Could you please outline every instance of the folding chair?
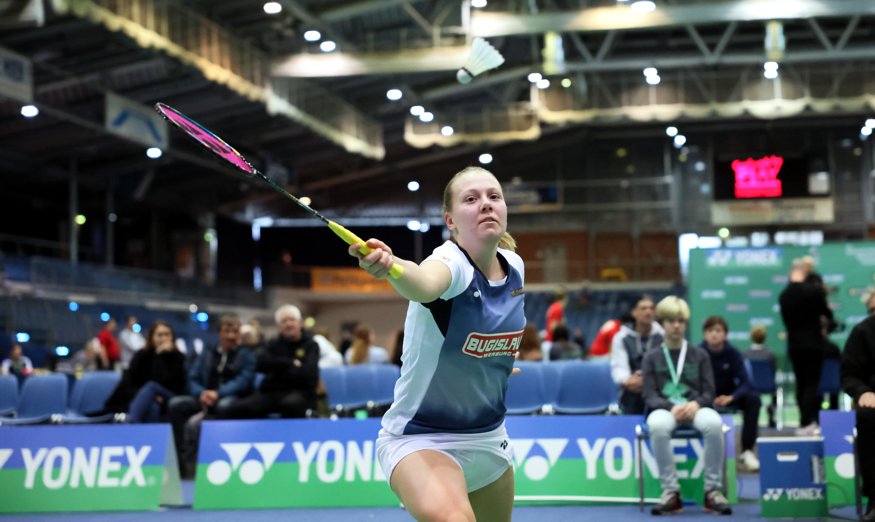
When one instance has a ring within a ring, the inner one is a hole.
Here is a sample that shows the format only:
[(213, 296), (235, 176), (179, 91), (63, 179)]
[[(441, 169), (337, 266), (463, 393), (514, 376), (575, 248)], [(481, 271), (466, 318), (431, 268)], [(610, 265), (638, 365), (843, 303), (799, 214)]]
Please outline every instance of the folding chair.
[(114, 391), (121, 379), (121, 374), (114, 371), (94, 371), (83, 374), (75, 383), (70, 401), (68, 412), (60, 417), (60, 422), (71, 424), (86, 424), (110, 422), (116, 419), (116, 415), (112, 413), (102, 414), (105, 402)]
[(31, 375), (23, 384), (16, 418), (0, 418), (0, 426), (28, 425), (48, 423), (67, 411), (68, 381), (66, 376), (62, 374), (47, 374), (43, 375)]
[(515, 367), (519, 368), (521, 372), (510, 377), (505, 400), (508, 415), (528, 415), (541, 412), (545, 404), (549, 402), (545, 395), (543, 377), (543, 364), (539, 362), (521, 361), (515, 363)]
[(559, 386), (553, 408), (556, 413), (565, 414), (597, 414), (609, 411), (616, 407), (618, 393), (617, 388), (611, 377), (609, 364), (600, 362), (573, 362), (562, 366), (559, 378)]
[(770, 394), (775, 405), (776, 428), (780, 431), (783, 427), (784, 421), (784, 401), (783, 388), (779, 386), (776, 380), (776, 368), (773, 361), (765, 360), (750, 360), (750, 367), (755, 387), (762, 394)]
[(12, 375), (0, 375), (0, 416), (4, 417), (9, 416), (14, 416), (17, 409), (19, 400), (18, 387), (18, 381), (16, 377)]
[[(643, 453), (644, 441), (649, 439), (649, 430), (645, 421), (635, 426), (636, 433), (638, 481), (639, 499), (639, 511), (643, 513), (644, 507), (644, 476)], [(675, 429), (671, 435), (671, 439), (702, 439), (702, 433), (697, 429), (690, 426), (683, 426)], [(724, 495), (728, 489), (726, 482), (727, 473), (726, 469), (727, 463), (727, 457), (726, 434), (731, 430), (728, 425), (723, 424), (722, 429), (724, 436), (724, 449), (722, 473), (722, 478)]]

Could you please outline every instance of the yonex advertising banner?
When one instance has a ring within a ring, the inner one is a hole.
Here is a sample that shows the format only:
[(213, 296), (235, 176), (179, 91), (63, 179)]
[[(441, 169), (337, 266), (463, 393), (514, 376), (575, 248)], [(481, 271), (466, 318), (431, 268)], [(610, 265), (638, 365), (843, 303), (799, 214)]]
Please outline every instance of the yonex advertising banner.
[(843, 346), (851, 329), (868, 315), (864, 305), (859, 301), (864, 290), (875, 281), (875, 242), (849, 242), (826, 244), (814, 247), (784, 247), (695, 249), (690, 252), (689, 287), (689, 301), (691, 309), (689, 332), (691, 341), (697, 344), (703, 339), (702, 326), (704, 319), (712, 315), (722, 316), (729, 324), (729, 341), (743, 350), (750, 346), (749, 331), (755, 324), (766, 327), (768, 337), (765, 344), (783, 360), (786, 354), (786, 336), (777, 301), (786, 284), (792, 260), (808, 255), (814, 258), (816, 271), (821, 274), (829, 289), (828, 300), (836, 318), (845, 328), (830, 335), (830, 339), (839, 346)]
[(176, 458), (170, 426), (166, 424), (0, 427), (0, 513), (43, 512), (156, 510), (161, 504), (182, 504), (182, 499)]
[(854, 479), (855, 467), (853, 455), (853, 431), (856, 421), (855, 412), (831, 411), (825, 410), (820, 412), (820, 419), (821, 433), (824, 443), (824, 463), (827, 494), (828, 506), (855, 505)]
[[(230, 421), (205, 421), (201, 437), (194, 505), (195, 509), (369, 506), (396, 506), (398, 502), (388, 485), (375, 457), (375, 441), (380, 425), (377, 419), (311, 420)], [(634, 502), (638, 500), (635, 433), (635, 425), (643, 420), (637, 416), (533, 416), (507, 418), (507, 426), (515, 449), (516, 489), (517, 500), (524, 503), (613, 502)], [(703, 496), (702, 440), (673, 441), (684, 497), (701, 504)], [(655, 462), (647, 444), (644, 454), (645, 496), (651, 501), (658, 499), (660, 493)], [(727, 479), (731, 501), (735, 500), (735, 460), (734, 436), (731, 430), (727, 435)], [(723, 420), (731, 425), (731, 417)]]
[(810, 518), (823, 517), (828, 514), (823, 469), (823, 440), (819, 437), (759, 437), (757, 443), (760, 461), (761, 516), (772, 518)]

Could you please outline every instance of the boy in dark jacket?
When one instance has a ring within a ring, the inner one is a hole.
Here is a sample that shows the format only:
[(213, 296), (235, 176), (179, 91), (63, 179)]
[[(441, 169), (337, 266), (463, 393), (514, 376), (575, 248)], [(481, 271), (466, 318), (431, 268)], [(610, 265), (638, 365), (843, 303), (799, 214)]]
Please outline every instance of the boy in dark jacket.
[(864, 520), (875, 521), (875, 463), (875, 446), (872, 442), (875, 438), (875, 316), (871, 315), (855, 326), (847, 339), (841, 359), (841, 382), (843, 390), (854, 400), (856, 415), (858, 438), (858, 449), (860, 461), (860, 473), (862, 480), (862, 494), (870, 499)]
[(758, 434), (758, 420), (761, 403), (759, 395), (752, 383), (741, 353), (727, 341), (728, 331), (728, 323), (720, 316), (709, 316), (703, 324), (704, 340), (699, 346), (709, 353), (714, 376), (716, 395), (714, 406), (718, 408), (731, 408), (743, 410), (743, 424), (741, 441), (742, 452), (739, 456), (739, 461), (748, 471), (759, 471), (759, 460), (753, 450)]

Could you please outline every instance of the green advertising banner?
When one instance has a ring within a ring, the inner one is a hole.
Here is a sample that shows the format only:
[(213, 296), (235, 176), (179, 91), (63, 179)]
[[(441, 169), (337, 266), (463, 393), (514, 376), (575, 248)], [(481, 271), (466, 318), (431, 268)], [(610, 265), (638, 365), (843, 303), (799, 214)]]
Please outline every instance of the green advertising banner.
[(815, 247), (721, 248), (713, 249), (695, 249), (690, 252), (688, 291), (691, 314), (689, 333), (690, 340), (697, 345), (703, 339), (702, 325), (707, 316), (720, 315), (729, 323), (729, 341), (741, 350), (750, 347), (749, 332), (754, 325), (763, 325), (767, 331), (766, 346), (777, 354), (780, 362), (786, 358), (786, 335), (778, 303), (779, 295), (786, 286), (788, 273), (793, 260), (807, 255), (815, 260), (815, 268), (829, 288), (828, 299), (836, 317), (843, 328), (829, 336), (832, 341), (842, 348), (851, 328), (866, 317), (865, 305), (859, 301), (866, 288), (875, 283), (875, 243), (867, 242), (825, 244)]
[[(399, 504), (375, 458), (375, 439), (380, 427), (378, 419), (341, 419), (337, 420), (307, 420), (207, 422), (203, 426), (193, 506), (197, 509), (312, 507), (394, 506)], [(507, 418), (507, 428), (514, 446), (517, 501), (521, 503), (577, 503), (638, 502), (635, 426), (643, 420), (637, 416), (532, 416)], [(700, 504), (703, 498), (702, 440), (677, 440), (675, 451), (683, 496)], [(644, 446), (645, 496), (649, 501), (657, 501), (660, 494), (655, 462), (648, 446)], [(736, 500), (735, 485), (734, 436), (731, 430), (727, 436), (727, 480), (731, 502)]]
[(856, 417), (854, 412), (831, 411), (821, 411), (819, 415), (821, 430), (824, 441), (824, 464), (828, 506), (842, 506), (855, 504), (855, 494), (854, 483), (855, 467), (853, 452), (853, 429), (856, 423)]
[(65, 426), (0, 427), (0, 513), (98, 511), (133, 511), (158, 509), (160, 504), (183, 504), (175, 451), (170, 426), (165, 424), (105, 425)]

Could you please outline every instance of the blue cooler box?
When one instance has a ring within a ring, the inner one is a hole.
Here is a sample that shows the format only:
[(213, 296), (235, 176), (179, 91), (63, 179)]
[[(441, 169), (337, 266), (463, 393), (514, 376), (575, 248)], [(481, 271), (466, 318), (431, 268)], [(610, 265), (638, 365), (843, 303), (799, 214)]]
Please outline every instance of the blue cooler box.
[(782, 438), (759, 438), (757, 442), (760, 462), (761, 506), (761, 516), (766, 517), (822, 517), (828, 515), (823, 462), (824, 447), (822, 437), (784, 437)]

